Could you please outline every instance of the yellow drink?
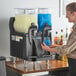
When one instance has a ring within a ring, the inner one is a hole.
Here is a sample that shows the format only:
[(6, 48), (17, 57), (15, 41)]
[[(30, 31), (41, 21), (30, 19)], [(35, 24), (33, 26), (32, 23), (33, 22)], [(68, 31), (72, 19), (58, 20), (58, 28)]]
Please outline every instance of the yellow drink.
[(31, 15), (27, 14), (24, 14), (20, 15), (16, 15), (15, 19), (14, 28), (17, 32), (27, 33), (28, 31), (29, 26), (30, 27), (32, 22), (36, 24), (37, 26), (37, 17), (38, 16), (34, 15), (29, 14)]

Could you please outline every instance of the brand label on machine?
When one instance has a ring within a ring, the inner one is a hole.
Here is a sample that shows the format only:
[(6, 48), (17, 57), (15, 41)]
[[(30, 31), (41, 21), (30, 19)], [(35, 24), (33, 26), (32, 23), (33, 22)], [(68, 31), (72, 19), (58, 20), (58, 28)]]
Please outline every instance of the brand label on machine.
[(12, 35), (11, 38), (12, 36), (12, 40), (20, 42), (19, 41), (22, 39), (24, 38), (21, 36)]

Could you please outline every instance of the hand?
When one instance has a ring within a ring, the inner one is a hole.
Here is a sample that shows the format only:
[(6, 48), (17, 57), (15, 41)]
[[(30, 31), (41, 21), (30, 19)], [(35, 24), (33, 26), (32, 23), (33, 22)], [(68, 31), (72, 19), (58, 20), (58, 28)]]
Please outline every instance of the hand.
[(41, 44), (43, 50), (50, 51), (50, 47), (48, 46), (43, 42), (43, 44)]
[(43, 44), (41, 44), (43, 50), (45, 50), (51, 52), (55, 52), (56, 53), (55, 49), (53, 47), (55, 46), (50, 46), (53, 48), (51, 48), (48, 46), (43, 42)]

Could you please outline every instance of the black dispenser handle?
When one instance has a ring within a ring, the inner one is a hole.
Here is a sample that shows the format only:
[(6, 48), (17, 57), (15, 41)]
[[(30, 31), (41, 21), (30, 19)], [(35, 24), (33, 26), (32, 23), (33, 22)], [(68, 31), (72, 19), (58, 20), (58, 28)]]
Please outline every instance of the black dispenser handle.
[(42, 43), (44, 41), (44, 37), (45, 35), (48, 36), (48, 31), (52, 29), (50, 25), (47, 23), (46, 23), (43, 29), (42, 34)]
[(30, 25), (28, 32), (29, 38), (30, 45), (32, 42), (32, 38), (34, 35), (34, 31), (37, 30), (37, 26), (33, 23), (31, 23), (31, 27)]
[(9, 21), (9, 28), (11, 32), (16, 30), (14, 30), (14, 25), (15, 17), (11, 17)]

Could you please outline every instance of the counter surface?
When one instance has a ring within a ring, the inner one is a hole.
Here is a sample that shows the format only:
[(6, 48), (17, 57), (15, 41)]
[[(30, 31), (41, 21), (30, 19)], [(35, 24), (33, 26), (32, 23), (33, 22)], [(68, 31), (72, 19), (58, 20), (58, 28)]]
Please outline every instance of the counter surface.
[(26, 65), (27, 65), (26, 68), (23, 61), (18, 61), (15, 63), (10, 62), (12, 61), (6, 62), (6, 66), (22, 74), (33, 73), (39, 72), (52, 71), (63, 69), (68, 68), (68, 63), (64, 61), (56, 60), (49, 60), (48, 64), (47, 65), (45, 61), (43, 61), (31, 62), (27, 62)]

